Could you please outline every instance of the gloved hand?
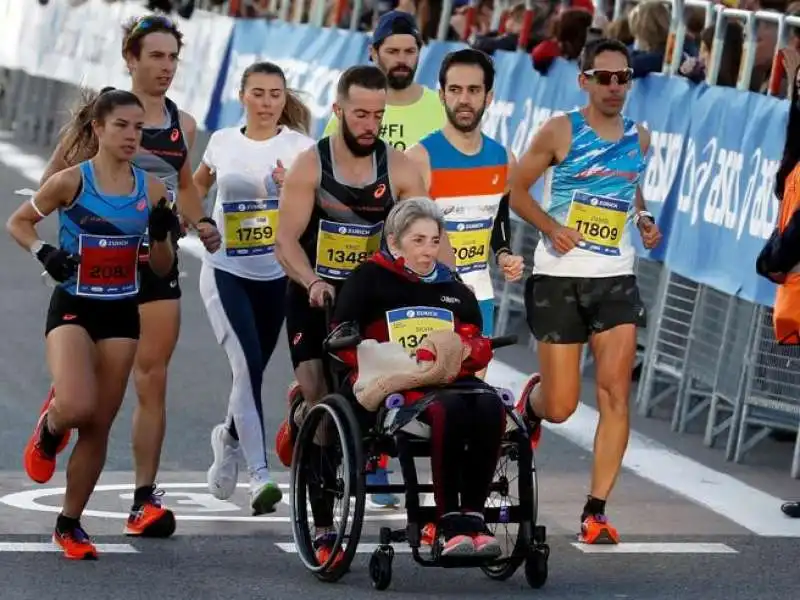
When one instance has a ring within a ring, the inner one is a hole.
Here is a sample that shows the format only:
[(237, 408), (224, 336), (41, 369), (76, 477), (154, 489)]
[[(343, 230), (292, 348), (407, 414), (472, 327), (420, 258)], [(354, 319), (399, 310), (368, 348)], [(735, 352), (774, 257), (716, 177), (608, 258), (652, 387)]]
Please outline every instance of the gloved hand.
[(70, 254), (64, 250), (56, 248), (49, 244), (44, 244), (36, 254), (36, 258), (40, 261), (49, 275), (56, 281), (60, 283), (68, 280), (76, 274), (80, 261), (78, 256)]
[(151, 208), (149, 217), (148, 228), (148, 235), (153, 241), (162, 242), (166, 240), (168, 233), (177, 230), (179, 226), (178, 218), (173, 211), (167, 204), (166, 198), (162, 197), (156, 206)]

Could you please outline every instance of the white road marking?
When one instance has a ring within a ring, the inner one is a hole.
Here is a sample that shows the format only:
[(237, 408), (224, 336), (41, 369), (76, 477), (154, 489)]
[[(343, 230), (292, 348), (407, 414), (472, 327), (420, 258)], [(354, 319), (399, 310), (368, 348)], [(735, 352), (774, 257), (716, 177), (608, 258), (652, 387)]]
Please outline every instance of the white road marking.
[[(37, 553), (47, 552), (48, 553), (59, 553), (63, 551), (58, 546), (53, 543), (15, 542), (0, 542), (0, 552)], [(99, 554), (138, 554), (139, 550), (128, 544), (94, 544)]]
[(622, 543), (615, 545), (591, 545), (579, 543), (571, 543), (574, 547), (587, 554), (739, 554), (736, 550), (722, 543), (707, 543), (703, 542), (683, 543), (676, 542), (672, 543), (661, 542), (649, 543), (637, 543)]
[[(355, 553), (360, 554), (371, 554), (378, 546), (377, 544), (359, 543)], [(295, 543), (275, 543), (275, 546), (284, 552), (296, 554), (298, 553)], [(411, 554), (411, 548), (405, 544), (393, 544), (393, 547), (395, 554)], [(421, 549), (421, 551), (428, 551), (425, 549)]]

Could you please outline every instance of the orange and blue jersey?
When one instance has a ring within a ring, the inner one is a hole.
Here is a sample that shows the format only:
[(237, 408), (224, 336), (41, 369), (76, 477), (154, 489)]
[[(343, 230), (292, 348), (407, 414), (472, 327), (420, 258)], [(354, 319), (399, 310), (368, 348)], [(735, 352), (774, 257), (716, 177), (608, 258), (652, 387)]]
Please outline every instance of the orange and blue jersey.
[(429, 195), (440, 207), (444, 213), (448, 235), (456, 256), (456, 270), (464, 281), (473, 288), (478, 300), (492, 300), (494, 296), (488, 265), (492, 232), (500, 203), (506, 190), (509, 166), (507, 151), (503, 146), (484, 134), (480, 151), (472, 155), (468, 155), (455, 148), (446, 138), (442, 131), (438, 131), (421, 140), (429, 156), (431, 174), (430, 178)]
[(150, 209), (147, 194), (146, 172), (131, 165), (135, 183), (133, 193), (126, 195), (113, 195), (104, 193), (99, 189), (91, 160), (79, 164), (81, 175), (81, 186), (75, 200), (70, 206), (59, 210), (59, 246), (71, 254), (80, 255), (80, 264), (77, 274), (58, 286), (71, 295), (91, 297), (100, 300), (115, 300), (137, 296), (139, 286), (138, 267), (139, 246), (147, 229)]
[(489, 271), (491, 240), (501, 201), (506, 190), (509, 166), (508, 153), (503, 146), (484, 134), (480, 151), (472, 155), (465, 154), (453, 146), (440, 130), (420, 140), (429, 155), (430, 173), (429, 195), (440, 207), (444, 214), (448, 236), (456, 257), (456, 270), (464, 282), (472, 288), (479, 302), (483, 318), (483, 335), (492, 336), (494, 316), (494, 292)]

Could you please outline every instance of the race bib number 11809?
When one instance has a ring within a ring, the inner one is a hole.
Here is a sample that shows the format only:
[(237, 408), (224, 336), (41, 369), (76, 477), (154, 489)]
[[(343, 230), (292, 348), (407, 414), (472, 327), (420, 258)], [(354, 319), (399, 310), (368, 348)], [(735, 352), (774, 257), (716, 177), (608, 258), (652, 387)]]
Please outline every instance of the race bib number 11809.
[(610, 256), (619, 256), (621, 242), (630, 207), (630, 202), (622, 199), (587, 194), (582, 192), (574, 192), (566, 222), (567, 227), (577, 230), (582, 234), (583, 240), (577, 245), (581, 248), (599, 254)]

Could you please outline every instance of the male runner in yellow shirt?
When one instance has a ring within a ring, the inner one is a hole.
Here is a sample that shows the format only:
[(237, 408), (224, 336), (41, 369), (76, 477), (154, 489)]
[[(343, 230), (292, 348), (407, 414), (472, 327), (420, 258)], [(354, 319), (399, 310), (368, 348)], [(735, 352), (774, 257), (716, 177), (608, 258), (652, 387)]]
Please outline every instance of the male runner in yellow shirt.
[[(422, 37), (413, 16), (405, 12), (391, 11), (381, 17), (374, 32), (369, 57), (386, 74), (389, 84), (386, 109), (381, 126), (380, 137), (395, 148), (403, 152), (429, 134), (443, 127), (445, 122), (445, 112), (437, 92), (414, 82), (422, 44)], [(338, 121), (333, 114), (323, 133), (323, 137), (333, 134), (338, 128)]]

